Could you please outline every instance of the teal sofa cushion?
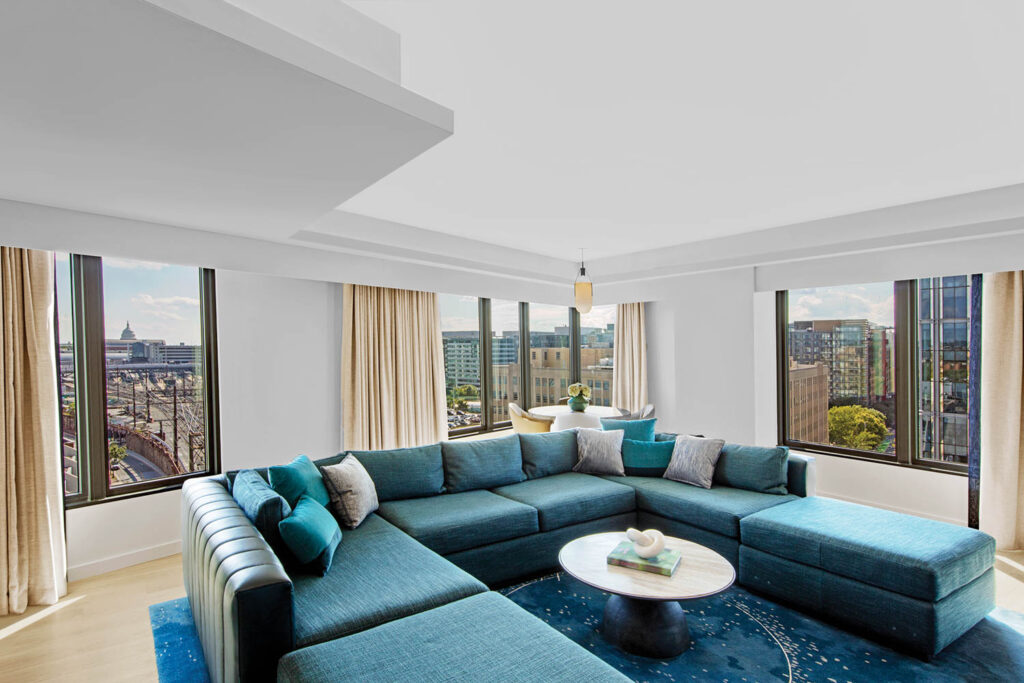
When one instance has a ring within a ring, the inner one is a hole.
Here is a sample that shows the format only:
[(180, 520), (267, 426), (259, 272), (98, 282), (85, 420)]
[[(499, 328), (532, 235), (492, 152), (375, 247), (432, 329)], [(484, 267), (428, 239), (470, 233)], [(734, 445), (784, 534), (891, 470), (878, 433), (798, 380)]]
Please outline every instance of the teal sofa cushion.
[(529, 479), (533, 479), (571, 471), (578, 458), (576, 433), (574, 429), (561, 431), (519, 435), (524, 472)]
[[(350, 451), (360, 462), (370, 475), (374, 483), (379, 502), (437, 495), (444, 491), (444, 473), (440, 443), (416, 447), (369, 451)], [(344, 458), (344, 454), (324, 461), (319, 464), (334, 464)]]
[(345, 531), (341, 546), (328, 573), (323, 578), (300, 573), (292, 574), (293, 590), (295, 647), (301, 647), (338, 638), (487, 590), (485, 585), (427, 548), (377, 515), (372, 513), (357, 529)]
[(538, 509), (540, 531), (546, 531), (635, 510), (635, 495), (632, 488), (589, 475), (572, 472), (568, 472), (497, 488), (492, 492)]
[(538, 513), (536, 509), (488, 491), (475, 490), (435, 497), (382, 503), (377, 511), (380, 515), (435, 552), (445, 554), (539, 532)]
[(268, 473), (270, 486), (286, 499), (290, 505), (294, 508), (303, 494), (307, 494), (317, 502), (324, 506), (328, 505), (330, 501), (329, 495), (317, 468), (307, 456), (300, 455), (287, 465), (269, 467)]
[(995, 542), (991, 536), (980, 531), (947, 523), (827, 498), (808, 497), (775, 509), (765, 510), (742, 520), (742, 543), (761, 551), (902, 594), (928, 601), (939, 600), (988, 571), (994, 564)]
[(280, 660), (277, 675), (281, 683), (327, 683), (337, 681), (388, 683), (396, 681), (592, 681), (597, 683), (629, 681), (626, 677), (594, 655), (501, 595), (488, 591), (341, 639), (289, 653)]
[(787, 494), (787, 464), (789, 450), (786, 446), (768, 447), (748, 446), (727, 443), (722, 448), (714, 473), (713, 480), (716, 484), (765, 493), (780, 494)]
[(671, 459), (675, 444), (674, 441), (638, 441), (624, 438), (622, 446), (622, 459), (626, 476), (662, 477)]
[(330, 569), (334, 554), (342, 538), (341, 530), (335, 518), (324, 506), (308, 495), (303, 495), (294, 508), (291, 515), (280, 521), (279, 530), (284, 543), (298, 562), (323, 575)]
[(714, 486), (708, 489), (660, 478), (638, 477), (616, 477), (610, 480), (633, 487), (636, 492), (637, 508), (670, 519), (676, 520), (732, 538), (740, 538), (740, 520), (746, 516), (770, 507), (797, 500), (795, 496), (766, 494), (728, 487)]
[(247, 517), (254, 525), (267, 542), (277, 551), (283, 548), (278, 524), (292, 512), (291, 507), (284, 497), (271, 488), (263, 478), (253, 470), (242, 470), (236, 474), (231, 493), (234, 499)]
[(625, 430), (624, 439), (628, 439), (638, 441), (646, 441), (650, 442), (655, 441), (655, 428), (656, 418), (638, 420), (601, 419), (602, 429), (606, 431), (619, 430)]
[(451, 493), (480, 489), (488, 489), (525, 480), (519, 437), (514, 434), (504, 437), (475, 441), (465, 441), (443, 442), (442, 447), (446, 490)]

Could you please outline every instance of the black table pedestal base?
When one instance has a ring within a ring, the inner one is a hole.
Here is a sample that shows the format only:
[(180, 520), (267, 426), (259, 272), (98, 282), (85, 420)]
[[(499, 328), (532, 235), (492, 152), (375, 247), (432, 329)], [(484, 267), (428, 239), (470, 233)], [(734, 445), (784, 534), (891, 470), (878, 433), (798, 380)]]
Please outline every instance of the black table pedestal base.
[(605, 605), (602, 633), (605, 640), (626, 652), (651, 658), (664, 659), (676, 657), (689, 647), (690, 639), (684, 610), (677, 601), (643, 600), (612, 594)]

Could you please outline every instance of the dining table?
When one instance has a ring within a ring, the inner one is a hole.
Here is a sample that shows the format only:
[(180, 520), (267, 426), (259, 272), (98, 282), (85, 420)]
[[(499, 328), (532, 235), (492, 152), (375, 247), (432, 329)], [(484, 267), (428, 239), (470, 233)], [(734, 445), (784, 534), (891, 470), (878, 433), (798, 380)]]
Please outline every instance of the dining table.
[(528, 412), (539, 417), (554, 418), (550, 431), (560, 431), (579, 427), (600, 429), (601, 425), (601, 418), (617, 417), (621, 416), (621, 412), (616, 408), (608, 406), (589, 406), (582, 412), (573, 411), (568, 405), (533, 406)]

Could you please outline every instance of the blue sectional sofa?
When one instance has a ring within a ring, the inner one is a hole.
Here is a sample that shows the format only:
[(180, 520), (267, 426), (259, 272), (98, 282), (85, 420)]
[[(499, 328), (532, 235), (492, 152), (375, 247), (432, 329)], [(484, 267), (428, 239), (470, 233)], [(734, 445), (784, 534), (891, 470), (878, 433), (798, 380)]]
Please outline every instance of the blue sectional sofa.
[[(439, 444), (409, 449), (352, 452), (374, 480), (380, 508), (355, 529), (345, 530), (329, 571), (322, 578), (299, 570), (277, 555), (236, 503), (231, 492), (235, 472), (186, 482), (183, 492), (183, 556), (185, 584), (212, 680), (395, 680), (438, 677), (497, 679), (514, 663), (519, 679), (567, 680), (572, 679), (623, 680), (615, 670), (489, 589), (556, 568), (559, 548), (578, 536), (630, 527), (653, 528), (714, 548), (737, 567), (742, 584), (826, 616), (851, 609), (861, 615), (842, 622), (888, 638), (928, 657), (967, 630), (991, 609), (994, 548), (985, 534), (937, 523), (920, 552), (900, 553), (899, 542), (885, 546), (885, 535), (855, 535), (858, 514), (874, 526), (876, 510), (855, 505), (830, 515), (831, 500), (813, 498), (813, 458), (785, 452), (770, 493), (728, 485), (740, 480), (721, 461), (710, 490), (652, 476), (594, 476), (571, 471), (577, 459), (575, 434), (571, 431)], [(468, 646), (491, 653), (487, 660), (470, 664), (453, 652)], [(321, 467), (339, 462), (346, 453), (316, 462)], [(877, 559), (876, 547), (886, 547), (889, 561)], [(925, 620), (912, 629), (906, 623), (919, 618)], [(905, 613), (890, 605), (910, 605)]]

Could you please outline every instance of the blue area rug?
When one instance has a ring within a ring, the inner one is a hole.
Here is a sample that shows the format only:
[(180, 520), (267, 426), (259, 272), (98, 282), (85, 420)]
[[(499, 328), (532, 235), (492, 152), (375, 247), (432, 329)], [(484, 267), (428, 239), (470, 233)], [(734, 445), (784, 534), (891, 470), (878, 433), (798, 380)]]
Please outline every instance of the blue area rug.
[(564, 574), (556, 574), (500, 591), (509, 598), (636, 681), (828, 681), (836, 683), (851, 681), (1024, 681), (1024, 615), (998, 609), (928, 663), (851, 634), (735, 587), (715, 596), (683, 603), (693, 641), (689, 650), (673, 660), (661, 661), (626, 654), (606, 643), (598, 632), (607, 595)]
[(155, 648), (158, 675), (160, 683), (201, 683), (209, 681), (201, 645), (192, 617), (188, 599), (185, 597), (149, 606), (150, 618)]
[[(628, 655), (607, 644), (598, 632), (607, 595), (566, 575), (556, 574), (502, 590), (504, 595), (637, 681), (829, 681), (833, 683), (868, 681), (1024, 681), (1024, 615), (996, 608), (986, 619), (928, 663), (818, 621), (736, 587), (713, 597), (684, 603), (693, 642), (689, 651), (670, 661), (661, 661)], [(204, 682), (209, 680), (187, 597), (149, 606), (160, 683)]]

